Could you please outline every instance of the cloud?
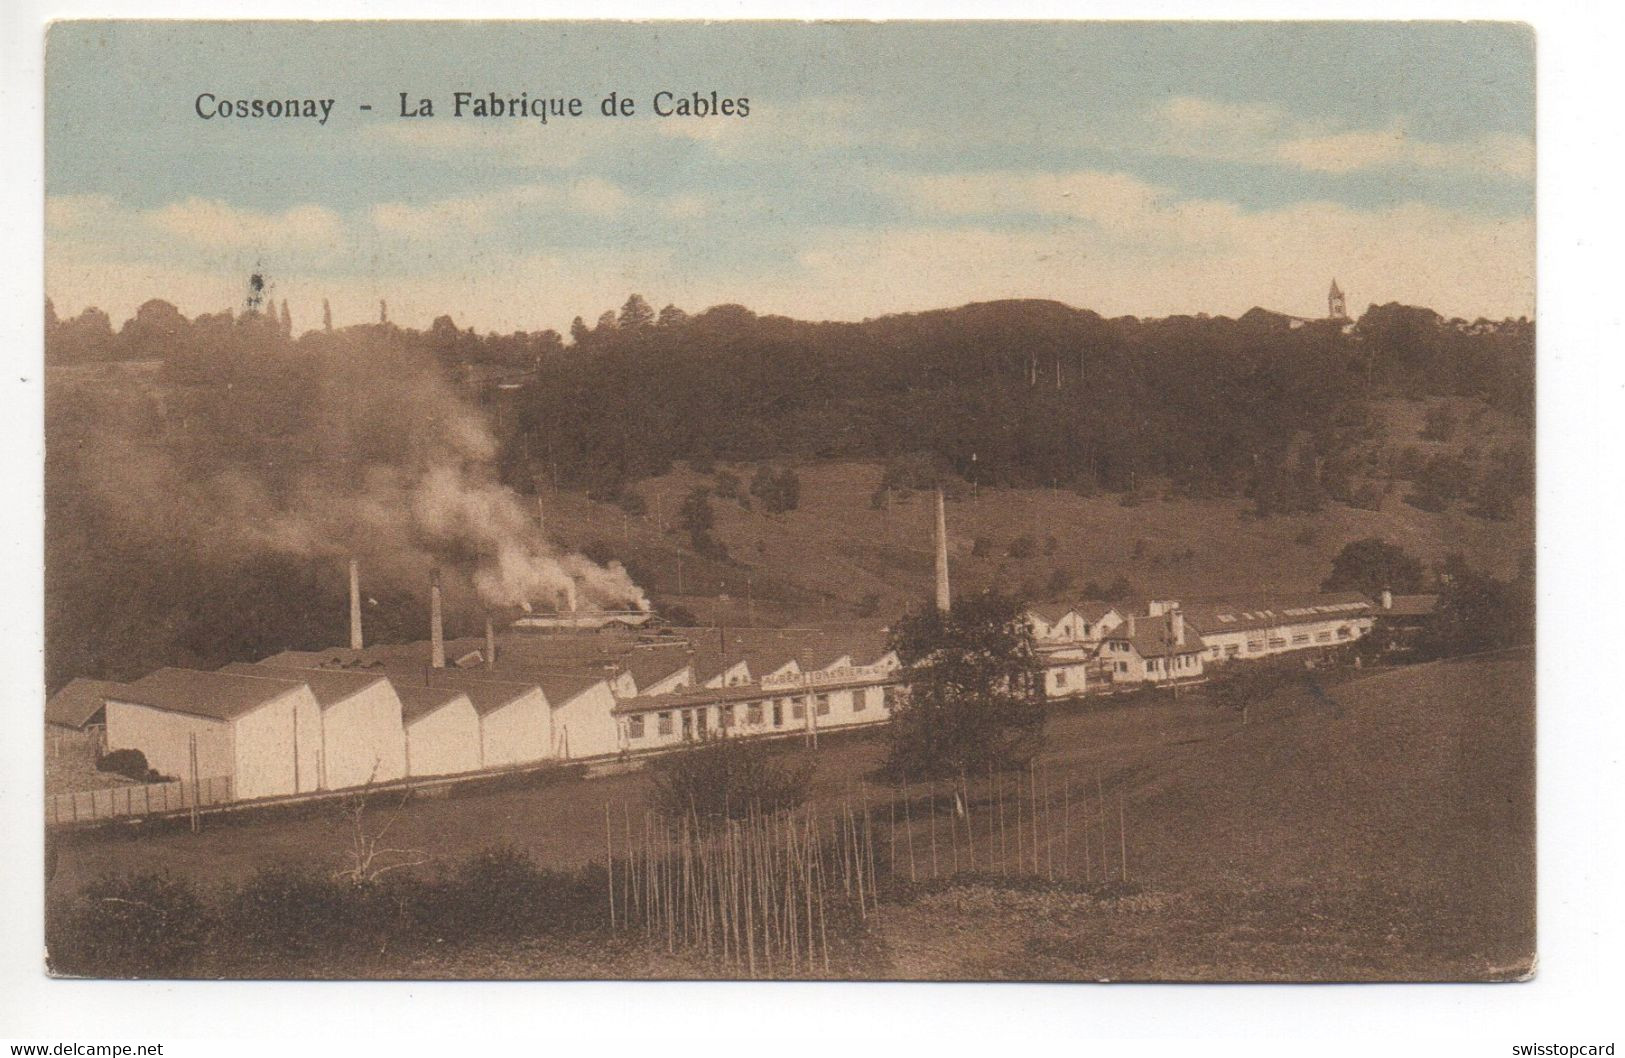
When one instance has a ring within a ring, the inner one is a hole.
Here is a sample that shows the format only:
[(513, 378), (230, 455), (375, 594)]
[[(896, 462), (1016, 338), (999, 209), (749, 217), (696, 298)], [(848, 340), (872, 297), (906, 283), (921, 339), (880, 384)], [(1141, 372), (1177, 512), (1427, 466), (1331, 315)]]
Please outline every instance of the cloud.
[(1497, 132), (1455, 141), (1431, 141), (1414, 135), (1399, 117), (1380, 127), (1334, 128), (1296, 116), (1277, 106), (1229, 102), (1181, 95), (1151, 108), (1137, 129), (1113, 130), (1123, 145), (1179, 157), (1273, 165), (1315, 173), (1338, 174), (1378, 170), (1423, 170), (1526, 180), (1534, 174), (1534, 145), (1529, 137)]
[(1350, 131), (1322, 136), (1303, 137), (1281, 142), (1275, 146), (1276, 156), (1289, 164), (1314, 172), (1343, 173), (1369, 169), (1406, 168), (1483, 173), (1497, 176), (1528, 179), (1534, 175), (1534, 144), (1526, 138), (1502, 134), (1492, 134), (1453, 143), (1432, 142), (1413, 138), (1398, 121), (1386, 129)]

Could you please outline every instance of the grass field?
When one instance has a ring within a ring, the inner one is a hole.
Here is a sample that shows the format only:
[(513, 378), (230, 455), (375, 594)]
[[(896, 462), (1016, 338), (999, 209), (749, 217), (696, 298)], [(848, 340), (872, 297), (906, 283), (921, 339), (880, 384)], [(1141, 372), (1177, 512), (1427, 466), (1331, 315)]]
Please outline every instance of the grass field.
[[(1027, 979), (1322, 980), (1515, 978), (1529, 971), (1533, 956), (1533, 665), (1523, 653), (1369, 673), (1341, 683), (1294, 689), (1253, 710), (1249, 725), (1209, 707), (1199, 694), (1071, 706), (1053, 716), (1043, 768), (1096, 775), (1125, 793), (1130, 886), (1043, 885), (990, 876), (900, 887), (840, 973), (866, 977)], [(633, 773), (410, 804), (391, 833), (394, 842), (448, 860), (499, 841), (512, 842), (550, 866), (602, 858), (604, 803), (641, 810), (646, 779)], [(259, 867), (301, 859), (336, 860), (346, 836), (342, 819), (328, 816), (64, 846), (52, 890), (61, 894), (103, 871), (167, 868), (208, 884), (241, 878)], [(312, 973), (422, 977), (711, 976), (717, 968), (615, 938), (606, 942), (500, 942), (310, 968)], [(880, 749), (871, 738), (830, 739), (816, 754), (819, 798), (840, 797), (871, 770)]]

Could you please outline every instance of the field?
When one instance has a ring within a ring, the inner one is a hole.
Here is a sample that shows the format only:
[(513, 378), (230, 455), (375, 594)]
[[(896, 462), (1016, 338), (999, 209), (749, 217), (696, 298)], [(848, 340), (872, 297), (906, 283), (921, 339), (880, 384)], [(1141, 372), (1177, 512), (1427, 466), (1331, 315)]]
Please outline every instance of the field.
[[(1117, 495), (1084, 496), (1062, 489), (970, 489), (947, 505), (952, 573), (956, 592), (993, 586), (1031, 599), (1054, 596), (1052, 581), (1058, 571), (1079, 591), (1090, 581), (1104, 586), (1123, 576), (1138, 594), (1193, 600), (1214, 595), (1317, 591), (1336, 554), (1350, 541), (1377, 535), (1430, 563), (1459, 550), (1497, 576), (1510, 577), (1533, 538), (1530, 511), (1509, 522), (1486, 521), (1456, 509), (1431, 514), (1404, 503), (1401, 484), (1373, 511), (1330, 502), (1318, 513), (1257, 519), (1244, 497), (1207, 500), (1153, 498), (1125, 507)], [(640, 517), (569, 491), (544, 493), (550, 535), (599, 557), (624, 559), (645, 590), (662, 602), (683, 604), (706, 622), (768, 624), (895, 615), (928, 595), (933, 574), (931, 502), (928, 494), (894, 495), (889, 508), (870, 504), (883, 472), (878, 464), (815, 462), (796, 466), (802, 485), (799, 508), (776, 516), (713, 496), (717, 537), (728, 547), (730, 562), (720, 563), (694, 555), (672, 523), (692, 488), (714, 485), (714, 478), (683, 467), (636, 485), (649, 509)], [(1030, 536), (1032, 554), (1012, 558), (1011, 544)], [(726, 466), (748, 483), (755, 466)], [(985, 555), (972, 554), (980, 537)]]
[[(1072, 706), (1056, 712), (1042, 766), (1049, 774), (1094, 774), (1125, 793), (1127, 885), (1050, 884), (990, 875), (897, 886), (842, 972), (856, 976), (909, 978), (1326, 980), (1515, 978), (1530, 971), (1533, 957), (1533, 666), (1527, 651), (1364, 674), (1348, 681), (1298, 687), (1253, 710), (1248, 724), (1210, 707), (1198, 694)], [(502, 840), (514, 843), (546, 865), (565, 865), (602, 857), (604, 804), (641, 811), (646, 779), (635, 772), (598, 778), (566, 777), (539, 787), (411, 803), (400, 814), (391, 841), (451, 859)], [(83, 840), (63, 846), (52, 889), (60, 895), (101, 872), (165, 867), (209, 885), (243, 877), (259, 867), (306, 858), (335, 863), (345, 838), (343, 819), (332, 813), (314, 818), (127, 838)], [(501, 941), (310, 967), (321, 975), (442, 976), (711, 976), (717, 967), (617, 938), (606, 942)], [(828, 741), (817, 752), (818, 798), (850, 796), (878, 758), (878, 744), (862, 737)]]

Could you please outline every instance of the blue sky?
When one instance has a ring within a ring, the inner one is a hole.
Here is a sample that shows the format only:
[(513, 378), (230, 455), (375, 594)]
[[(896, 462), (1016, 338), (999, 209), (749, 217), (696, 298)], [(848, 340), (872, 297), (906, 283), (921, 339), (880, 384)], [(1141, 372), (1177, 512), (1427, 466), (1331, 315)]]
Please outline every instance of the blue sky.
[[(1051, 297), (1107, 313), (1240, 312), (1254, 304), (1313, 314), (1335, 274), (1354, 304), (1406, 300), (1467, 317), (1533, 313), (1534, 39), (1521, 25), (1452, 23), (1062, 24), (696, 24), (58, 23), (47, 57), (47, 290), (65, 314), (96, 303), (120, 319), (147, 297), (166, 297), (191, 314), (232, 305), (248, 266), (263, 261), (303, 327), (329, 298), (339, 323), (375, 317), (380, 297), (400, 323), (423, 325), (442, 311), (480, 330), (555, 327), (619, 304), (631, 290), (692, 310), (728, 300), (798, 316), (847, 319), (1009, 296)], [(450, 117), (456, 90), (582, 98), (588, 116), (558, 121)], [(203, 91), (224, 98), (335, 98), (327, 126), (304, 120), (198, 120), (193, 101)], [(749, 98), (748, 118), (657, 118), (647, 107), (658, 90)], [(596, 102), (612, 89), (639, 101), (636, 117), (601, 118)], [(399, 119), (400, 92), (435, 100), (436, 118)]]

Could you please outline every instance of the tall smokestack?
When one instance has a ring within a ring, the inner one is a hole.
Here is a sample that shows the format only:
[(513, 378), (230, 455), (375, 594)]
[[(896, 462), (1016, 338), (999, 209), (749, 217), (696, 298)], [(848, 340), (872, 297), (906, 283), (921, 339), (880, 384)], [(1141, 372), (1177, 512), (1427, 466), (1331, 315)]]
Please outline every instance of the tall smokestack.
[(491, 617), (487, 613), (485, 623), (486, 665), (489, 670), (494, 670), (496, 663), (496, 647), (493, 622)]
[(440, 578), (438, 569), (432, 569), (431, 574), (431, 592), (430, 609), (431, 631), (431, 666), (440, 670), (446, 665)]
[(362, 615), (359, 582), (359, 568), (357, 560), (352, 558), (349, 562), (349, 587), (350, 649), (358, 651), (363, 648)]
[(935, 559), (936, 581), (936, 604), (939, 611), (946, 613), (950, 610), (951, 596), (949, 580), (944, 493), (939, 486), (935, 494)]

